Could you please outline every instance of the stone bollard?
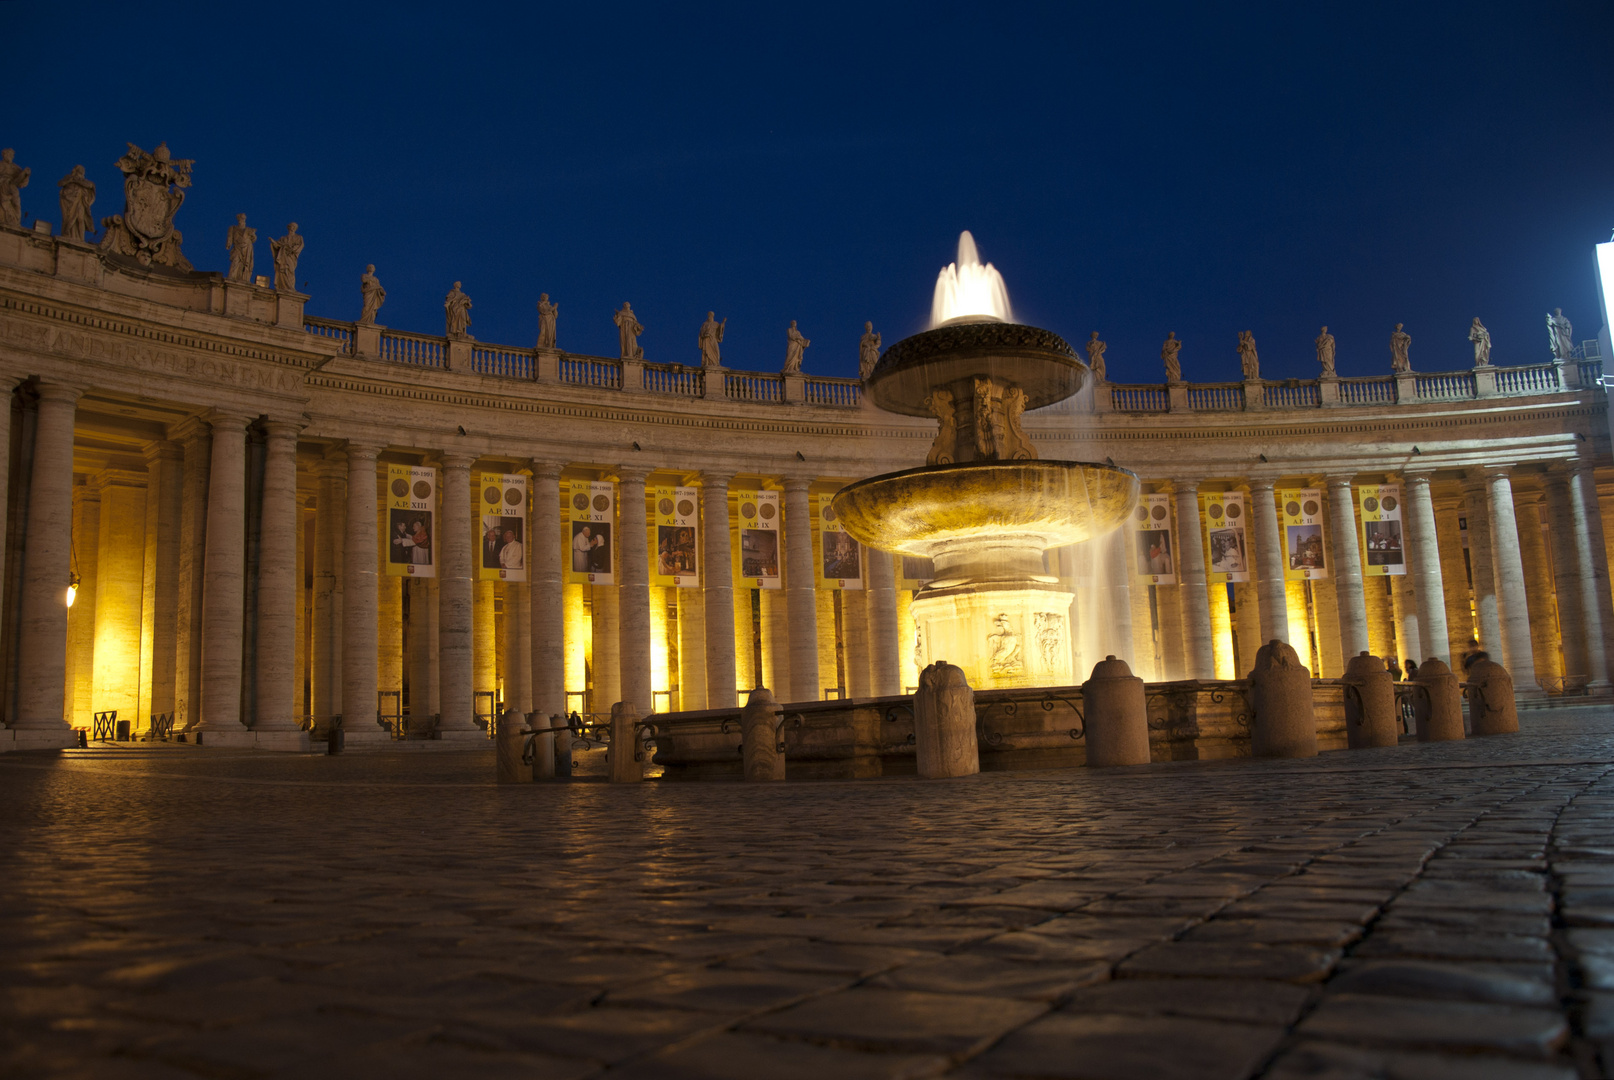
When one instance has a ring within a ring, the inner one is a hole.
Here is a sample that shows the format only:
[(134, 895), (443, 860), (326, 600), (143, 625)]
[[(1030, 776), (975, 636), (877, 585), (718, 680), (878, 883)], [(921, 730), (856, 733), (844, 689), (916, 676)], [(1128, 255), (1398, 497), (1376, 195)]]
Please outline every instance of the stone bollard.
[(1416, 739), (1420, 742), (1461, 740), (1465, 738), (1459, 681), (1444, 662), (1431, 658), (1421, 664), (1413, 681), (1415, 688), (1413, 699)]
[(1467, 673), (1469, 713), (1473, 734), (1479, 736), (1514, 733), (1519, 731), (1513, 679), (1504, 666), (1487, 659), (1479, 659), (1470, 666)]
[(640, 718), (636, 705), (629, 702), (618, 702), (612, 706), (610, 725), (611, 739), (608, 753), (609, 779), (612, 783), (637, 782), (643, 780), (643, 767), (641, 762), (634, 757), (638, 746), (638, 730), (636, 723)]
[(499, 718), (495, 741), (497, 782), (501, 784), (514, 783), (530, 783), (533, 779), (533, 769), (521, 760), (525, 743), (524, 727), (521, 714), (513, 709), (509, 709)]
[(1394, 681), (1381, 658), (1363, 651), (1347, 663), (1343, 678), (1345, 686), (1344, 702), (1348, 747), (1352, 749), (1393, 746), (1398, 744), (1397, 715)]
[(554, 750), (555, 772), (558, 777), (570, 777), (573, 773), (573, 748), (574, 736), (569, 726), (569, 717), (557, 714), (551, 717), (551, 727), (563, 727), (567, 729), (554, 732)]
[(1144, 681), (1133, 675), (1125, 661), (1110, 655), (1094, 667), (1090, 677), (1083, 685), (1086, 764), (1090, 767), (1101, 767), (1148, 764), (1151, 760)]
[[(555, 732), (547, 732), (533, 736), (533, 761), (530, 768), (533, 780), (545, 780), (554, 778), (556, 774), (556, 756), (557, 752)], [(528, 715), (528, 728), (535, 729), (555, 726), (562, 722), (559, 717), (544, 718), (540, 713), (536, 711)]]
[(1249, 678), (1253, 715), (1250, 726), (1252, 756), (1262, 758), (1309, 757), (1318, 754), (1310, 673), (1301, 663), (1294, 649), (1280, 640), (1274, 639), (1259, 649)]
[(744, 778), (748, 781), (783, 781), (786, 777), (786, 760), (779, 748), (777, 728), (782, 709), (768, 688), (757, 688), (750, 692), (740, 719)]
[(923, 778), (943, 778), (971, 775), (979, 772), (979, 755), (973, 692), (961, 668), (938, 660), (924, 669), (920, 676), (918, 690), (913, 699), (915, 740), (918, 775)]

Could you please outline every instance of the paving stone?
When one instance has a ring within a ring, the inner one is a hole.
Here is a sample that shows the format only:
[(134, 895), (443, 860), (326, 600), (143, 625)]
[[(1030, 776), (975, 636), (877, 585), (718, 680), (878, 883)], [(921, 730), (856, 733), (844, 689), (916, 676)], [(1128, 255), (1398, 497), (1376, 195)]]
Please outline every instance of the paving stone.
[(1566, 1021), (1559, 1011), (1458, 1001), (1421, 1000), (1354, 994), (1339, 994), (1326, 996), (1298, 1027), (1301, 1035), (1369, 1044), (1395, 1044), (1408, 1047), (1467, 1052), (1496, 1051), (1522, 1056), (1545, 1058), (1565, 1044), (1569, 1033)]
[(862, 987), (809, 1000), (786, 1010), (755, 1019), (744, 1026), (748, 1030), (893, 1052), (957, 1054), (974, 1053), (1041, 1014), (1047, 1008), (1039, 1003), (973, 995), (932, 993), (876, 987)]
[(1411, 960), (1362, 962), (1346, 969), (1328, 982), (1328, 993), (1376, 994), (1400, 997), (1485, 1002), (1502, 1005), (1554, 1007), (1558, 996), (1549, 982), (1515, 976), (1502, 969), (1480, 965), (1468, 965)]
[(1088, 938), (1063, 935), (1043, 935), (1034, 929), (1004, 934), (971, 946), (968, 951), (973, 954), (1018, 961), (1061, 964), (1078, 963), (1096, 960), (1116, 961), (1152, 943), (1149, 939), (1110, 938)]
[(971, 1064), (970, 1075), (1016, 1077), (1073, 1078), (1087, 1080), (1242, 1080), (1276, 1047), (1283, 1034), (1283, 1028), (1213, 1022), (1185, 1017), (1106, 1014), (1084, 1015), (1053, 1014), (1015, 1032)]
[(758, 970), (771, 969), (783, 971), (866, 976), (903, 964), (935, 955), (922, 950), (895, 948), (873, 945), (854, 945), (826, 942), (803, 942), (796, 944), (779, 945), (763, 951), (727, 960), (722, 966), (726, 968)]
[(1073, 993), (1063, 1010), (1081, 1014), (1114, 1013), (1185, 1016), (1263, 1025), (1286, 1025), (1292, 1023), (1314, 991), (1307, 987), (1265, 980), (1239, 979), (1162, 978), (1158, 979), (1124, 979), (1087, 986)]
[(761, 1076), (774, 1080), (822, 1080), (827, 1077), (849, 1080), (905, 1080), (936, 1075), (948, 1066), (948, 1058), (934, 1055), (874, 1054), (745, 1032), (725, 1032), (624, 1066), (609, 1074), (627, 1080), (756, 1080)]
[(1347, 921), (1365, 925), (1374, 919), (1380, 912), (1380, 905), (1349, 902), (1336, 903), (1323, 901), (1286, 899), (1269, 890), (1263, 890), (1251, 896), (1229, 904), (1218, 913), (1224, 917), (1251, 918), (1305, 919), (1331, 921)]
[(959, 954), (903, 966), (870, 979), (869, 985), (898, 989), (961, 994), (988, 994), (1026, 1000), (1051, 1002), (1063, 1000), (1080, 987), (1109, 980), (1113, 965), (1104, 961), (1044, 966), (969, 954)]
[(1309, 944), (1341, 949), (1361, 936), (1363, 927), (1353, 922), (1333, 922), (1310, 920), (1222, 918), (1218, 916), (1194, 927), (1183, 935), (1184, 941), (1227, 942), (1236, 941), (1269, 944)]
[(1211, 976), (1270, 979), (1301, 983), (1317, 982), (1325, 978), (1341, 955), (1340, 950), (1288, 945), (1264, 945), (1256, 943), (1231, 943), (1179, 941), (1150, 946), (1118, 965), (1118, 976)]
[(651, 1008), (665, 1007), (745, 1013), (761, 1008), (778, 1006), (793, 1000), (846, 982), (845, 977), (782, 971), (751, 971), (716, 969), (697, 969), (678, 972), (626, 989), (611, 992), (606, 1000), (615, 1005)]
[(1265, 1080), (1578, 1080), (1579, 1074), (1570, 1066), (1492, 1057), (1480, 1058), (1465, 1054), (1435, 1054), (1387, 1050), (1313, 1041), (1306, 1041), (1284, 1052), (1264, 1075)]
[(1034, 924), (1027, 929), (1032, 933), (1054, 936), (1069, 936), (1095, 938), (1122, 938), (1148, 940), (1166, 940), (1176, 936), (1199, 922), (1198, 918), (1164, 917), (1111, 917), (1088, 915), (1084, 911)]
[(1458, 932), (1535, 937), (1547, 937), (1553, 924), (1549, 916), (1481, 911), (1474, 912), (1419, 908), (1400, 910), (1393, 908), (1374, 923), (1374, 932), (1399, 930)]
[(1462, 960), (1480, 960), (1530, 962), (1551, 962), (1554, 954), (1546, 938), (1452, 932), (1388, 930), (1376, 930), (1353, 950), (1353, 955), (1359, 957), (1423, 957)]

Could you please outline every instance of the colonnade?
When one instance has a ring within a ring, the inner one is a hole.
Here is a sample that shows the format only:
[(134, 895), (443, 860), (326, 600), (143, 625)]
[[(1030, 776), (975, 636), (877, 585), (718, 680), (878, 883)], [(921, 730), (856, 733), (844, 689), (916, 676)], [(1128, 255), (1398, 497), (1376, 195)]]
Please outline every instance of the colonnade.
[[(818, 700), (828, 689), (859, 697), (899, 694), (916, 682), (907, 600), (890, 557), (867, 558), (864, 588), (834, 598), (818, 587), (811, 491), (837, 485), (806, 474), (762, 477), (716, 468), (658, 472), (664, 481), (699, 485), (702, 526), (700, 588), (663, 591), (651, 584), (646, 491), (657, 469), (390, 448), (375, 439), (300, 441), (296, 420), (217, 410), (194, 417), (143, 449), (144, 470), (110, 466), (74, 486), (74, 415), (81, 389), (47, 382), (35, 385), (20, 551), (9, 725), (24, 730), (86, 724), (90, 711), (131, 709), (143, 725), (162, 712), (212, 743), (286, 744), (342, 715), (348, 739), (379, 739), (378, 691), (397, 691), (407, 671), (411, 714), (435, 716), (442, 737), (478, 737), (476, 695), (501, 673), (506, 705), (549, 714), (626, 699), (641, 708), (732, 708), (745, 688), (770, 682), (785, 700)], [(1092, 545), (1111, 573), (1077, 589), (1077, 605), (1102, 604), (1106, 614), (1096, 652), (1078, 666), (1115, 652), (1150, 680), (1232, 678), (1247, 670), (1260, 643), (1275, 638), (1293, 643), (1316, 675), (1335, 678), (1355, 652), (1456, 661), (1471, 635), (1518, 676), (1521, 692), (1580, 676), (1594, 692), (1609, 691), (1614, 607), (1596, 478), (1590, 461), (1574, 458), (1530, 468), (1525, 492), (1505, 465), (1397, 474), (1405, 494), (1405, 577), (1364, 577), (1353, 484), (1366, 473), (1300, 477), (1326, 492), (1330, 576), (1309, 583), (1286, 581), (1276, 490), (1295, 475), (1145, 480), (1146, 487), (1171, 491), (1179, 556), (1175, 585), (1147, 585), (1134, 572), (1123, 533)], [(429, 461), (442, 470), (435, 579), (387, 578), (381, 481), (388, 460)], [(526, 583), (494, 586), (474, 574), (472, 471), (481, 462), (530, 474)], [(614, 585), (566, 584), (563, 478), (614, 478), (619, 494)], [(747, 485), (783, 489), (782, 588), (755, 597), (733, 580), (730, 504)], [(1236, 488), (1249, 493), (1252, 580), (1232, 586), (1210, 583), (1198, 532), (1200, 491)], [(79, 587), (71, 613), (63, 595), (69, 579)], [(504, 604), (496, 635), (492, 611), (496, 590)]]

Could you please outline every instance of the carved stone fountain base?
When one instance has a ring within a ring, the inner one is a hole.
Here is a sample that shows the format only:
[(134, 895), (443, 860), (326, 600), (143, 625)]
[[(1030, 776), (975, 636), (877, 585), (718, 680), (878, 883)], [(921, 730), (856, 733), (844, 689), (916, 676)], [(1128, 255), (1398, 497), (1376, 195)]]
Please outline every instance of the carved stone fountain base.
[(925, 587), (913, 600), (912, 609), (917, 638), (916, 660), (920, 668), (942, 659), (963, 669), (970, 687), (977, 689), (1072, 685), (1073, 679), (1069, 616), (1073, 595), (1054, 581), (945, 582), (942, 588)]

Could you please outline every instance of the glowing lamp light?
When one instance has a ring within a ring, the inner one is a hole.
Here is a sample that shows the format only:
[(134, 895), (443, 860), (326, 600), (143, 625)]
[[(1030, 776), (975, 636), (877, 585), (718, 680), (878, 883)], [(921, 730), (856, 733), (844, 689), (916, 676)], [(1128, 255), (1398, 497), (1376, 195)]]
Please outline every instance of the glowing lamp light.
[(79, 586), (80, 578), (77, 573), (70, 573), (70, 577), (69, 584), (66, 591), (65, 600), (66, 607), (70, 609), (74, 604)]
[(1604, 326), (1614, 326), (1610, 316), (1614, 311), (1614, 240), (1596, 245), (1596, 257), (1600, 289), (1600, 297), (1603, 309), (1602, 313)]

